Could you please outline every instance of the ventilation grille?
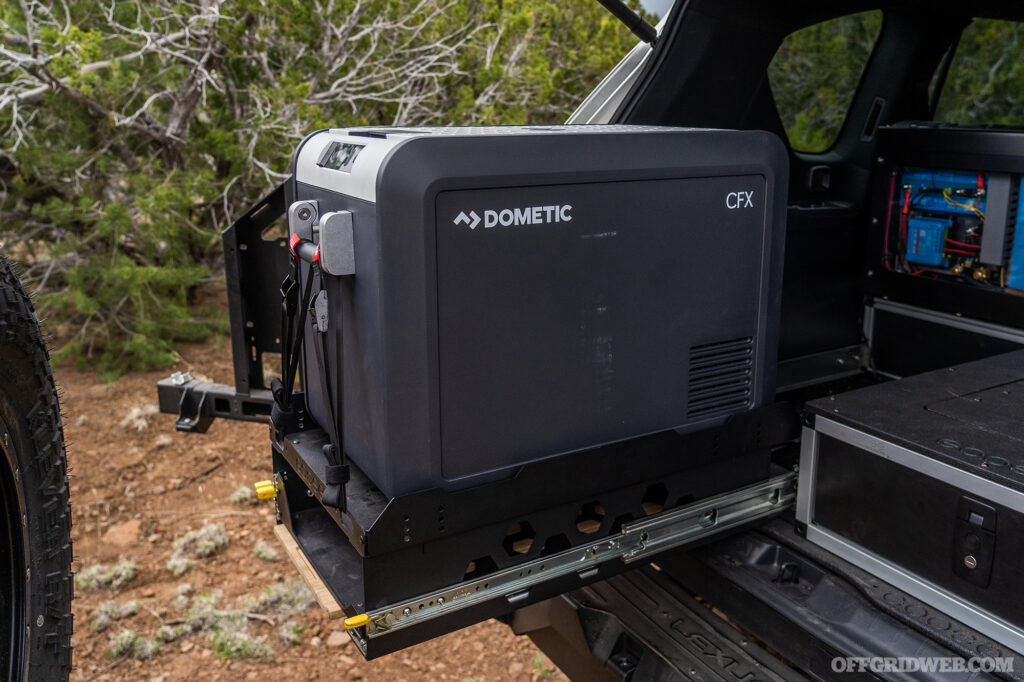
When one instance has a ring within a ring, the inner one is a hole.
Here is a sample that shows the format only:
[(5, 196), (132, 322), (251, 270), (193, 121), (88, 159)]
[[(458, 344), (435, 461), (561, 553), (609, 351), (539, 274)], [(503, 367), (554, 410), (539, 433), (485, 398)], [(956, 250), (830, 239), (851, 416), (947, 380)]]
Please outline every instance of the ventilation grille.
[(749, 337), (695, 346), (690, 349), (687, 417), (691, 419), (704, 418), (728, 414), (747, 408), (750, 404), (753, 364), (753, 340)]

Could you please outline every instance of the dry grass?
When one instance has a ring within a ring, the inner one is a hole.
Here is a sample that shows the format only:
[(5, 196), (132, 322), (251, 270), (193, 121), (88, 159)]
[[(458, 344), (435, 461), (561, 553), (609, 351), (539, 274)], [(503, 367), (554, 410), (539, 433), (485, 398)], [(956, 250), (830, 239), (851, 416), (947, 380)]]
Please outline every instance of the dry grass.
[(75, 585), (78, 590), (94, 591), (105, 589), (118, 589), (135, 577), (136, 571), (136, 562), (129, 559), (122, 558), (113, 564), (94, 564), (83, 568), (75, 575)]
[(191, 530), (174, 542), (174, 551), (167, 563), (167, 568), (175, 577), (179, 577), (189, 570), (193, 564), (193, 559), (207, 558), (216, 554), (229, 545), (229, 537), (223, 525), (218, 523), (208, 524), (197, 530)]

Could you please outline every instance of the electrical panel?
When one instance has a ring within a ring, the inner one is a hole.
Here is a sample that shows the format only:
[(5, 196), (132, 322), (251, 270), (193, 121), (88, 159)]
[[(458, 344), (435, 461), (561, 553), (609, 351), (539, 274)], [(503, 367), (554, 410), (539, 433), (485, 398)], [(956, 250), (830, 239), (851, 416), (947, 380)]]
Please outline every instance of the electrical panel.
[(920, 277), (938, 278), (979, 287), (996, 288), (1024, 288), (1024, 229), (1017, 228), (1024, 223), (1024, 217), (1018, 209), (1022, 180), (1021, 175), (999, 172), (904, 166), (894, 168), (889, 175), (888, 201), (883, 236), (883, 266), (888, 270)]

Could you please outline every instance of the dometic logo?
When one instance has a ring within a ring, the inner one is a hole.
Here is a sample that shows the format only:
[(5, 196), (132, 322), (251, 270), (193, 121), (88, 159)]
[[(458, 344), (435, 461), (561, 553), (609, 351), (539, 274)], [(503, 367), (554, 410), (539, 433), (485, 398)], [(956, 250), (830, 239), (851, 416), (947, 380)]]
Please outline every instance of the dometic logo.
[(480, 216), (474, 211), (470, 211), (469, 216), (464, 212), (460, 212), (453, 222), (455, 225), (464, 224), (468, 225), (470, 229), (474, 229), (477, 227), (481, 220)]
[(484, 227), (533, 225), (569, 222), (573, 219), (571, 213), (573, 206), (567, 205), (537, 206), (483, 211), (483, 218), (473, 210), (467, 212), (463, 211), (458, 214), (452, 222), (456, 225), (465, 225), (472, 229), (476, 229), (482, 222)]

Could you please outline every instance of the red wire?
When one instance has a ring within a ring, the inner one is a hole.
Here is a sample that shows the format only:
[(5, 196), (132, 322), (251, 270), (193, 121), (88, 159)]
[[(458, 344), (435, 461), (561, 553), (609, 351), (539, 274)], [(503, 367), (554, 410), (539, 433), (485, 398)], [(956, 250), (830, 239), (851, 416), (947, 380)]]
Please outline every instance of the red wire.
[(883, 261), (886, 269), (892, 270), (889, 262), (890, 227), (892, 216), (892, 210), (895, 197), (896, 174), (894, 171), (890, 176), (890, 180), (888, 204), (883, 242), (883, 253), (884, 257)]
[(903, 208), (901, 216), (900, 229), (900, 235), (902, 244), (906, 244), (907, 242), (908, 216), (910, 208), (910, 203), (911, 193), (909, 189), (905, 190), (904, 197)]
[(965, 247), (975, 248), (976, 249), (981, 249), (980, 245), (976, 245), (957, 241), (952, 239), (946, 238), (946, 240), (944, 241), (954, 244)]
[(946, 248), (945, 251), (949, 253), (955, 253), (968, 255), (973, 256), (977, 256), (978, 254), (976, 252), (966, 251), (956, 249)]

